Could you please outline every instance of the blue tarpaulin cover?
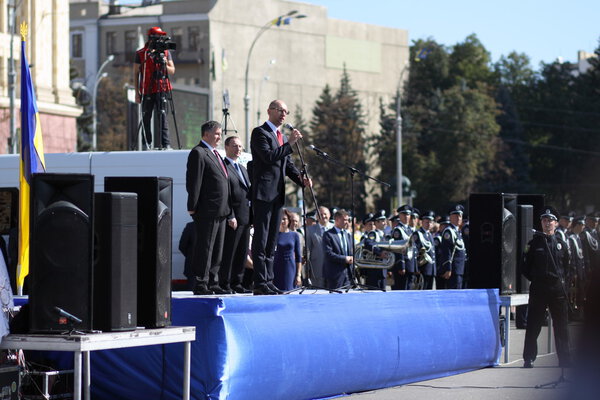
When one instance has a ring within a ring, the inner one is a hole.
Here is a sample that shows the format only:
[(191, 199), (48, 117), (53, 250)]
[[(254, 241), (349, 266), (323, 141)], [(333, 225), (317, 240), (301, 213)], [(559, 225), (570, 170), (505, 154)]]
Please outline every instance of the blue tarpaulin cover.
[[(498, 319), (500, 302), (497, 290), (473, 290), (412, 291), (273, 296), (173, 297), (173, 325), (197, 327), (196, 341), (192, 343), (191, 393), (192, 399), (309, 399), (393, 386), (455, 374), (498, 364), (501, 351)], [(165, 345), (95, 352), (91, 354), (92, 364), (92, 394), (94, 399), (182, 399), (183, 344)]]

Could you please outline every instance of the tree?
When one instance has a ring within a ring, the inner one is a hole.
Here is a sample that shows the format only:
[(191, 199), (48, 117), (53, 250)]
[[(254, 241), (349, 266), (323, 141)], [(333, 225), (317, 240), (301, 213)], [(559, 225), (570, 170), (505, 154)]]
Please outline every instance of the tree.
[(117, 72), (111, 75), (111, 79), (104, 79), (99, 86), (97, 98), (97, 130), (98, 150), (104, 151), (127, 150), (127, 100), (124, 87), (126, 83), (132, 84), (128, 74), (129, 70), (126, 68), (122, 68)]
[[(361, 106), (356, 93), (351, 86), (349, 74), (344, 67), (340, 83), (340, 87), (335, 95), (331, 95), (331, 88), (326, 85), (313, 110), (313, 116), (310, 122), (311, 138), (315, 146), (330, 154), (343, 163), (364, 171), (366, 167), (365, 146), (365, 124)], [(350, 189), (350, 175), (346, 169), (332, 164), (311, 153), (307, 158), (310, 164), (316, 193), (319, 201), (326, 201), (326, 205), (347, 208), (351, 208)], [(366, 197), (365, 182), (360, 176), (354, 176), (354, 188), (356, 211), (362, 214), (365, 210), (364, 201)]]

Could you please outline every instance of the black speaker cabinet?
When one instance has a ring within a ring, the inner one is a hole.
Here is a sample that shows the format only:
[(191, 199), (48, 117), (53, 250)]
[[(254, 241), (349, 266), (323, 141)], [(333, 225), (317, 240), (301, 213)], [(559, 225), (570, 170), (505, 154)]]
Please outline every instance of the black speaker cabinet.
[(470, 195), (469, 204), (470, 230), (469, 262), (470, 268), (470, 275), (469, 288), (498, 288), (501, 294), (509, 294), (516, 293), (516, 263), (517, 257), (516, 250), (517, 228), (516, 214), (517, 198), (516, 194), (492, 193), (475, 193)]
[(528, 205), (517, 205), (518, 212), (517, 215), (517, 287), (518, 293), (529, 293), (529, 280), (523, 276), (521, 272), (524, 253), (527, 245), (533, 237), (533, 233), (534, 209), (532, 205), (526, 204)]
[(94, 276), (94, 316), (93, 325), (94, 329), (104, 331), (119, 331), (134, 330), (137, 326), (137, 237), (138, 233), (137, 220), (137, 194), (133, 193), (95, 193), (95, 203), (94, 226), (95, 233)]
[(45, 173), (33, 175), (31, 184), (30, 221), (30, 271), (29, 276), (30, 332), (61, 332), (73, 329), (85, 331), (92, 329), (93, 267), (93, 199), (94, 177), (89, 174), (56, 174)]
[(540, 216), (544, 210), (545, 206), (545, 194), (518, 194), (517, 197), (517, 205), (531, 205), (533, 208), (532, 212), (533, 220), (533, 229), (540, 231), (542, 231)]
[(171, 324), (171, 280), (172, 258), (172, 178), (164, 177), (105, 177), (105, 191), (112, 192), (127, 192), (136, 193), (138, 197), (138, 254), (137, 258), (138, 270), (138, 324), (149, 328), (164, 327)]

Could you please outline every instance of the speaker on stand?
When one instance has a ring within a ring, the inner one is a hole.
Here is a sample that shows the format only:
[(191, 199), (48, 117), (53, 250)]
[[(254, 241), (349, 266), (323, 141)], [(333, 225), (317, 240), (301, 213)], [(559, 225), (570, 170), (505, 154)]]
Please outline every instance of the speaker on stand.
[(92, 263), (93, 245), (93, 199), (94, 177), (89, 174), (57, 174), (44, 173), (33, 175), (31, 184), (30, 223), (30, 263), (29, 280), (30, 332), (62, 332), (72, 330), (88, 331), (92, 329), (93, 269)]
[(469, 199), (470, 254), (468, 254), (470, 269), (470, 288), (498, 288), (502, 295), (516, 293), (516, 239), (517, 227), (516, 214), (517, 198), (516, 194), (494, 193), (472, 193)]
[(172, 201), (173, 197), (172, 178), (164, 177), (106, 177), (104, 183), (106, 192), (123, 192), (136, 193), (138, 198), (138, 210), (137, 214), (138, 234), (137, 262), (138, 268), (137, 278), (138, 300), (138, 324), (147, 328), (157, 328), (171, 325), (172, 226)]

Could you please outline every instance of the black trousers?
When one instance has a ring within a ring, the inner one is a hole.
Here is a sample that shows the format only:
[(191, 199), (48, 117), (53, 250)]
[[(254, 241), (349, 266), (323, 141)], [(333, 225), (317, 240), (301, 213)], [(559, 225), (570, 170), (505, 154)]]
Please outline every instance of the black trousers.
[(244, 270), (249, 243), (249, 237), (250, 225), (240, 225), (235, 230), (226, 224), (225, 231), (225, 236), (223, 248), (223, 254), (221, 267), (219, 271), (219, 283), (221, 287), (232, 287), (238, 285), (242, 285)]
[(169, 136), (167, 112), (167, 101), (166, 101), (168, 93), (162, 93), (165, 95), (161, 97), (161, 93), (154, 93), (152, 94), (144, 95), (142, 99), (142, 117), (146, 143), (149, 147), (153, 142), (152, 138), (151, 119), (154, 112), (155, 120), (160, 119), (160, 139), (161, 147), (166, 147), (170, 145), (170, 140)]
[(254, 222), (254, 232), (252, 242), (252, 256), (254, 272), (254, 288), (260, 287), (273, 280), (274, 276), (273, 267), (275, 247), (276, 247), (281, 219), (281, 215), (282, 203), (276, 198), (273, 202), (268, 202), (257, 200), (253, 200)]
[(523, 354), (523, 359), (533, 361), (536, 359), (538, 350), (537, 345), (537, 341), (544, 319), (546, 307), (548, 307), (551, 315), (554, 329), (555, 341), (560, 366), (567, 367), (570, 363), (569, 337), (568, 328), (568, 301), (566, 297), (560, 281), (556, 279), (553, 283), (539, 282), (532, 282), (530, 286), (526, 333), (525, 338)]
[(201, 217), (194, 215), (194, 220), (196, 232), (196, 245), (194, 251), (193, 262), (192, 267), (195, 278), (195, 286), (211, 286), (219, 283), (218, 272), (221, 264), (225, 229), (226, 217), (211, 218)]

